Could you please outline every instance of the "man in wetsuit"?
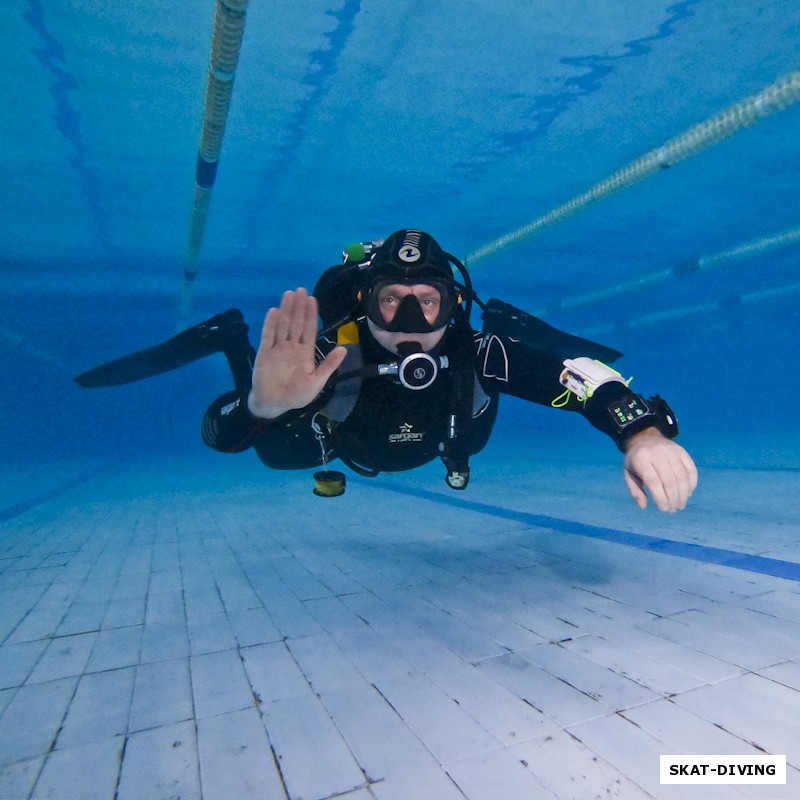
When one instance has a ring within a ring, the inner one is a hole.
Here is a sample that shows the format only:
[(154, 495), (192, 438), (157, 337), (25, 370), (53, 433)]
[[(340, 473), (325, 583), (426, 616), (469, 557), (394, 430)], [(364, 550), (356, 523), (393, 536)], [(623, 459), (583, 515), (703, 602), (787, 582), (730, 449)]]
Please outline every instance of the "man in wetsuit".
[[(223, 452), (239, 452), (253, 446), (264, 464), (277, 469), (310, 468), (336, 458), (365, 475), (411, 469), (441, 457), (447, 469), (447, 483), (453, 488), (464, 488), (469, 478), (468, 458), (486, 444), (496, 417), (499, 393), (508, 393), (534, 402), (580, 412), (592, 425), (610, 436), (624, 455), (624, 479), (633, 498), (644, 509), (648, 492), (659, 510), (671, 512), (684, 508), (697, 483), (697, 471), (689, 454), (672, 440), (678, 428), (671, 410), (658, 396), (647, 399), (633, 392), (616, 372), (581, 349), (593, 344), (564, 334), (555, 347), (510, 334), (508, 327), (478, 332), (470, 328), (451, 266), (455, 258), (443, 252), (436, 241), (421, 231), (401, 230), (376, 247), (345, 287), (356, 307), (353, 315), (355, 332), (345, 344), (318, 335), (318, 303), (304, 288), (284, 293), (280, 306), (267, 313), (252, 373), (252, 386), (222, 395), (206, 412), (203, 429), (205, 443)], [(521, 313), (512, 319), (518, 324), (538, 322), (546, 339), (548, 326)], [(508, 306), (491, 300), (489, 311), (507, 313)]]

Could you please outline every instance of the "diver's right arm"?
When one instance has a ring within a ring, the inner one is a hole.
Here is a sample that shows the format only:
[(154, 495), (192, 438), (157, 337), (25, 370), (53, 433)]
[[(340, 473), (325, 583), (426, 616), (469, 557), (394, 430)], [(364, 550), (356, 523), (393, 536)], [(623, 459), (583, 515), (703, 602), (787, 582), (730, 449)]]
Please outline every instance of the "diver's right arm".
[(336, 347), (317, 364), (316, 358), (317, 320), (318, 312), (317, 301), (301, 288), (284, 294), (279, 308), (271, 308), (267, 314), (253, 371), (253, 385), (247, 399), (247, 408), (254, 417), (266, 420), (275, 419), (290, 410), (304, 408), (318, 396), (343, 360), (346, 354), (345, 347)]
[(272, 308), (267, 315), (253, 372), (253, 388), (245, 395), (232, 390), (216, 399), (207, 410), (202, 423), (202, 438), (207, 445), (220, 452), (237, 453), (267, 441), (294, 442), (297, 432), (310, 427), (308, 421), (318, 406), (314, 401), (321, 400), (323, 388), (346, 354), (346, 348), (337, 347), (327, 340), (317, 343), (317, 301), (303, 289), (284, 294), (280, 308)]

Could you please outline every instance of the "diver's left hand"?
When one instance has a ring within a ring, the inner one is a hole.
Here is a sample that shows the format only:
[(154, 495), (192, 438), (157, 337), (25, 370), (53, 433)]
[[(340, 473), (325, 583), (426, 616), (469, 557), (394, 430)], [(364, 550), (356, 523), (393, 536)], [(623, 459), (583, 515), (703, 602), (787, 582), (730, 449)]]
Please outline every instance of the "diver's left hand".
[(674, 512), (685, 508), (688, 500), (696, 487), (698, 478), (697, 469), (692, 459), (684, 448), (664, 436), (655, 428), (648, 428), (632, 436), (627, 443), (623, 468), (625, 480), (631, 495), (641, 509), (647, 506), (647, 491), (660, 511)]

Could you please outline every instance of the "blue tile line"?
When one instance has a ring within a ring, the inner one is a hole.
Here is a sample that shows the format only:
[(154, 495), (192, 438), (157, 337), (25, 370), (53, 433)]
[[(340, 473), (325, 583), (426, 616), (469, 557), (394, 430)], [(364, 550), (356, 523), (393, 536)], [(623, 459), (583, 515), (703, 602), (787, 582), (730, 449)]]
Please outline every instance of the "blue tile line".
[(45, 4), (40, 0), (29, 0), (27, 9), (22, 16), (40, 43), (30, 50), (50, 76), (50, 92), (55, 104), (55, 111), (52, 118), (57, 129), (69, 144), (72, 152), (66, 157), (80, 179), (86, 200), (94, 219), (97, 236), (107, 251), (114, 253), (116, 249), (111, 243), (101, 197), (100, 182), (91, 164), (92, 159), (81, 132), (81, 116), (71, 99), (80, 89), (80, 83), (73, 74), (69, 71), (63, 46), (49, 30), (45, 18)]
[[(703, 0), (682, 0), (667, 7), (665, 20), (657, 24), (655, 32), (634, 40), (618, 43), (624, 51), (616, 56), (607, 53), (567, 56), (558, 61), (583, 72), (573, 77), (565, 79), (560, 87), (550, 94), (543, 94), (532, 97), (530, 106), (520, 117), (518, 129), (496, 135), (488, 148), (454, 165), (459, 177), (469, 176), (472, 180), (476, 180), (498, 164), (519, 153), (533, 144), (536, 139), (546, 134), (554, 123), (583, 99), (602, 89), (606, 78), (617, 70), (617, 63), (650, 54), (658, 43), (678, 34), (681, 25), (695, 15), (694, 8)], [(448, 183), (445, 188), (452, 195), (453, 187)]]
[(800, 582), (800, 563), (747, 554), (719, 548), (672, 540), (654, 536), (587, 524), (576, 521), (515, 510), (476, 501), (465, 500), (453, 495), (444, 495), (429, 490), (392, 486), (381, 482), (382, 490), (420, 498), (444, 505), (451, 506), (537, 527), (548, 528), (567, 534), (619, 544), (643, 550), (775, 577)]
[(262, 182), (265, 188), (267, 197), (278, 179), (285, 174), (289, 166), (297, 160), (299, 151), (308, 134), (307, 126), (317, 113), (330, 91), (338, 66), (339, 59), (345, 51), (349, 38), (356, 26), (356, 20), (361, 10), (361, 0), (346, 0), (340, 10), (328, 10), (324, 13), (335, 21), (335, 27), (323, 36), (327, 41), (325, 45), (309, 53), (309, 62), (301, 84), (310, 89), (305, 98), (299, 102), (297, 110), (286, 126), (285, 141), (279, 148), (273, 165), (262, 177)]
[(53, 488), (26, 499), (0, 509), (0, 523), (7, 522), (49, 501), (57, 498), (80, 485), (85, 483), (100, 473), (105, 468), (97, 468), (71, 479)]

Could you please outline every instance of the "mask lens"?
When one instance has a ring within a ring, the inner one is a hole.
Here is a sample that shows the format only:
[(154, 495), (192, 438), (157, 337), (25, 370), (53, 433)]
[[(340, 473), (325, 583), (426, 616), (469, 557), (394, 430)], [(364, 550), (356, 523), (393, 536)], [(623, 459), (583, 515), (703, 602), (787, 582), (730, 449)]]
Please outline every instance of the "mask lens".
[[(452, 315), (453, 307), (452, 290), (443, 284), (435, 283), (413, 284), (422, 287), (431, 287), (435, 292), (426, 292), (424, 288), (414, 294), (407, 294), (399, 291), (395, 295), (389, 287), (403, 284), (383, 282), (374, 287), (370, 292), (367, 299), (367, 314), (374, 324), (385, 330), (412, 333), (427, 333), (440, 328), (447, 324)], [(431, 308), (431, 304), (438, 304), (436, 316), (431, 321), (426, 315), (426, 309)]]

